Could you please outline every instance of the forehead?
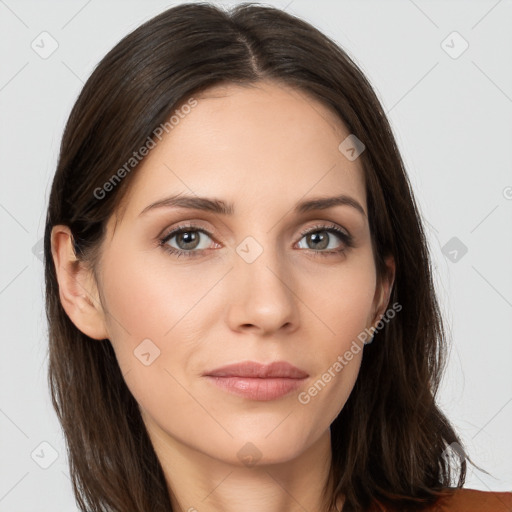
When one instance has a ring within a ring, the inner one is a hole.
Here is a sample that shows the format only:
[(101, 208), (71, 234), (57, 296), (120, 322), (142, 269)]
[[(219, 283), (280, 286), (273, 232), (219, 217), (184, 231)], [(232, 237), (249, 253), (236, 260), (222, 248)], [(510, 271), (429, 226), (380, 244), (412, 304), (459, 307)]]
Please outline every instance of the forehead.
[(213, 87), (193, 97), (197, 103), (192, 108), (182, 112), (177, 123), (162, 138), (139, 165), (123, 203), (123, 213), (139, 211), (149, 202), (169, 193), (184, 192), (205, 196), (223, 197), (237, 204), (237, 197), (251, 197), (252, 201), (272, 207), (274, 202), (298, 201), (302, 196), (337, 193), (346, 193), (356, 196), (366, 209), (366, 195), (361, 160), (350, 161), (339, 151), (338, 146), (350, 133), (335, 112), (310, 95), (299, 89), (272, 82), (259, 82), (251, 85), (225, 84)]

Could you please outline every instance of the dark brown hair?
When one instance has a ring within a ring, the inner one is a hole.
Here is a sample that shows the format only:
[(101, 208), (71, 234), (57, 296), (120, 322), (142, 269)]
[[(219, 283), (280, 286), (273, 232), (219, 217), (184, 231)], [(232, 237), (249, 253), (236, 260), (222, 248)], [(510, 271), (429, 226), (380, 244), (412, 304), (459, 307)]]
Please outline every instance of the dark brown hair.
[(246, 3), (227, 11), (206, 3), (180, 4), (156, 16), (122, 39), (102, 60), (87, 81), (72, 110), (63, 135), (58, 164), (49, 200), (44, 242), (47, 317), (49, 324), (49, 382), (52, 400), (66, 437), (72, 482), (79, 507), (84, 511), (156, 512), (172, 510), (164, 474), (148, 436), (135, 401), (125, 383), (109, 340), (92, 340), (75, 327), (61, 305), (51, 247), (51, 228), (59, 223), (70, 227), (78, 257), (94, 269), (97, 264), (107, 221), (116, 212), (137, 169), (137, 165), (101, 198), (96, 193), (130, 158), (179, 107), (192, 96), (221, 83), (251, 84), (266, 79), (290, 86), (326, 104), (367, 147), (361, 157), (367, 192), (367, 206), (377, 274), (381, 277), (385, 271), (384, 256), (392, 254), (396, 261), (396, 274), (390, 302), (402, 305), (400, 313), (375, 335), (374, 342), (366, 347), (360, 374), (345, 406), (332, 424), (332, 467), (325, 496), (332, 507), (338, 494), (346, 497), (344, 510), (369, 510), (374, 499), (402, 510), (418, 510), (433, 502), (441, 490), (463, 485), (466, 469), (464, 458), (455, 466), (444, 455), (447, 446), (461, 442), (435, 401), (446, 352), (445, 332), (433, 285), (429, 252), (419, 213), (391, 128), (370, 83), (350, 57), (336, 44), (311, 25), (276, 8)]

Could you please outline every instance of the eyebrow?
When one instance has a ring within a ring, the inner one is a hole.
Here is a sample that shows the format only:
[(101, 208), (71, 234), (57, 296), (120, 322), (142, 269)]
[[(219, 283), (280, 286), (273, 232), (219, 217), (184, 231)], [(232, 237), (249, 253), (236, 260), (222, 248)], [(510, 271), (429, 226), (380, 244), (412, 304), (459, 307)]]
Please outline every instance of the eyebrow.
[[(227, 203), (220, 199), (178, 194), (157, 201), (144, 208), (139, 215), (140, 216), (152, 210), (163, 208), (182, 208), (199, 210), (211, 212), (223, 215), (233, 215), (234, 211), (234, 207), (233, 203)], [(296, 204), (294, 210), (298, 214), (302, 214), (311, 211), (328, 209), (337, 206), (349, 206), (355, 209), (366, 218), (366, 213), (360, 203), (352, 197), (344, 194), (330, 197), (319, 197), (302, 201)]]

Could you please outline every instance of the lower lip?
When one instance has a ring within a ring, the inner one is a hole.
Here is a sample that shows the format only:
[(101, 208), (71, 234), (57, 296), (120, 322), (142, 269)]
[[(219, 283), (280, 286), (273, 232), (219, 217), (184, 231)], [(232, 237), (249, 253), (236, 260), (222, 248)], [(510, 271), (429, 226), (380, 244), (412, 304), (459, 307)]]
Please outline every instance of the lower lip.
[(223, 377), (207, 376), (208, 380), (217, 386), (233, 394), (254, 400), (265, 401), (274, 400), (282, 397), (290, 393), (299, 387), (305, 379), (283, 378), (261, 378), (239, 377)]

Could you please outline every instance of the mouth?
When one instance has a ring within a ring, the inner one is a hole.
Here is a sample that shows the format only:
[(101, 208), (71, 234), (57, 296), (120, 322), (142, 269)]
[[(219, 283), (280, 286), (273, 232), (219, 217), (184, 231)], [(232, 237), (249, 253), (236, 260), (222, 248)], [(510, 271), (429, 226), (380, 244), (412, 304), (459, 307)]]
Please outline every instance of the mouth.
[(299, 387), (310, 374), (284, 361), (274, 362), (270, 364), (263, 364), (251, 361), (224, 366), (204, 373), (203, 375), (211, 383), (230, 393), (249, 399), (260, 401), (274, 400), (287, 395)]

